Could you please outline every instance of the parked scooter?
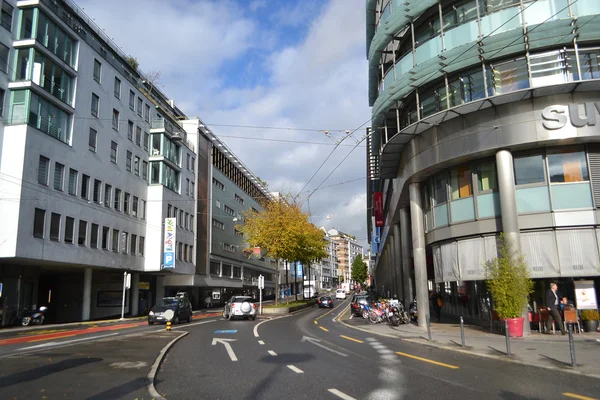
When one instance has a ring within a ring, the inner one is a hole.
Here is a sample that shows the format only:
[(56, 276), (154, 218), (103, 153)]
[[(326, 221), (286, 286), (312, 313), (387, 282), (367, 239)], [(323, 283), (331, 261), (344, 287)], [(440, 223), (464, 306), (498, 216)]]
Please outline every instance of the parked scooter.
[(417, 302), (416, 298), (410, 303), (409, 312), (410, 317), (413, 321), (417, 321), (418, 319), (418, 315)]
[(43, 324), (44, 318), (44, 314), (47, 309), (45, 306), (41, 306), (38, 311), (32, 311), (28, 309), (24, 309), (19, 316), (17, 314), (17, 325), (19, 322), (19, 318), (21, 326), (29, 326), (30, 324), (39, 325)]

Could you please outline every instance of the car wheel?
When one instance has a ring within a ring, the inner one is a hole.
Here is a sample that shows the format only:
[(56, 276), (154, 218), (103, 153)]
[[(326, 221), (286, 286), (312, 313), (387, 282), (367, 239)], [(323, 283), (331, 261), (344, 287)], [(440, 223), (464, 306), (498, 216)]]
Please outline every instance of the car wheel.
[(192, 322), (193, 318), (193, 314), (190, 310), (189, 315), (187, 322), (190, 323)]
[(228, 318), (230, 321), (233, 320), (233, 316), (234, 315), (230, 314), (229, 313)]
[(224, 319), (228, 319), (228, 315), (226, 314), (225, 309), (222, 314), (222, 315)]
[(175, 325), (179, 324), (179, 317), (177, 314), (173, 319), (172, 324)]

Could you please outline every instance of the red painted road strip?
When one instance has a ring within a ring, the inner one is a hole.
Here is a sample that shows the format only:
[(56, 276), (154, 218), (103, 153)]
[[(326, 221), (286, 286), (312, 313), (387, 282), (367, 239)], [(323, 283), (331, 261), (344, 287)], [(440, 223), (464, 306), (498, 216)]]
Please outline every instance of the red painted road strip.
[[(55, 333), (34, 335), (0, 340), (0, 346), (5, 345), (16, 344), (54, 339), (58, 339), (67, 335), (71, 336), (80, 335), (105, 331), (118, 330), (137, 327), (148, 324), (146, 320), (142, 322), (130, 323), (128, 324), (114, 325), (74, 330), (68, 330)], [(206, 314), (194, 316), (193, 319), (199, 319), (221, 315), (218, 313), (212, 313), (210, 314)]]

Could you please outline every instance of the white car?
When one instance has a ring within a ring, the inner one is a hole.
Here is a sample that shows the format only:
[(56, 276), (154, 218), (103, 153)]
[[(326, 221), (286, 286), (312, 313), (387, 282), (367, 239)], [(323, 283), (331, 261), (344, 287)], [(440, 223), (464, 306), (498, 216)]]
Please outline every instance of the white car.
[(223, 318), (231, 320), (235, 318), (251, 319), (255, 321), (257, 314), (257, 306), (252, 297), (246, 296), (233, 296), (225, 305), (223, 313)]
[(336, 292), (336, 299), (344, 299), (346, 298), (346, 294), (344, 290), (342, 289), (337, 289)]

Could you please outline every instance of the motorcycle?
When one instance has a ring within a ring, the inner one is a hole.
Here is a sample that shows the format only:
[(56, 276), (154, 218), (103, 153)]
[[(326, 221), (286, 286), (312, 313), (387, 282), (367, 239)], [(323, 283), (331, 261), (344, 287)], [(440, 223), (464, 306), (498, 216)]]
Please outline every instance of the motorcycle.
[[(20, 316), (20, 324), (23, 326), (29, 326), (30, 324), (39, 325), (43, 324), (44, 318), (44, 314), (47, 309), (45, 306), (41, 306), (38, 311), (31, 311), (28, 309), (23, 310)], [(16, 320), (18, 321), (19, 316)]]
[(412, 321), (417, 321), (418, 319), (418, 315), (417, 302), (416, 297), (410, 304), (409, 311), (410, 319), (414, 320)]
[(388, 313), (390, 314), (388, 319), (393, 326), (397, 326), (401, 324), (399, 323), (405, 324), (409, 322), (410, 320), (409, 314), (405, 311), (402, 302), (398, 301), (397, 303), (390, 305)]

